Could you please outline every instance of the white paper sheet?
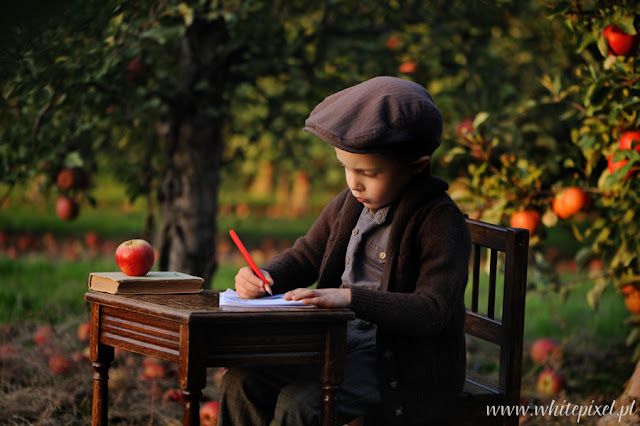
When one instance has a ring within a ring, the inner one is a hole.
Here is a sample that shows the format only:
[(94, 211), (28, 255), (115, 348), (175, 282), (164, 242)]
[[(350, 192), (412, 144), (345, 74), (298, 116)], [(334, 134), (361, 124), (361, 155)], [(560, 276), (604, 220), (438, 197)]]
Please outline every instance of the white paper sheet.
[(290, 301), (284, 300), (283, 295), (279, 294), (271, 296), (264, 296), (259, 298), (251, 299), (241, 298), (233, 289), (228, 289), (224, 292), (220, 293), (219, 302), (219, 306), (254, 307), (313, 307), (313, 305), (306, 305), (301, 301)]

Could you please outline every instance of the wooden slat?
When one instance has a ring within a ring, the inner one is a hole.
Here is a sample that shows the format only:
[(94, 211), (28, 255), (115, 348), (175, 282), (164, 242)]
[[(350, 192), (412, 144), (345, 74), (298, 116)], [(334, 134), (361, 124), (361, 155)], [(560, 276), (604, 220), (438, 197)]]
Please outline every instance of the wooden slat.
[(474, 312), (478, 312), (478, 305), (480, 281), (480, 270), (481, 250), (481, 246), (474, 244), (473, 257), (472, 280), (472, 293), (471, 310)]
[(490, 251), (490, 263), (489, 286), (489, 290), (487, 312), (487, 316), (490, 318), (495, 318), (495, 306), (496, 292), (497, 260), (497, 256), (498, 252), (492, 248)]
[(482, 339), (498, 345), (502, 344), (503, 340), (502, 323), (498, 320), (492, 319), (480, 313), (478, 313), (467, 310), (465, 325), (465, 333)]
[(501, 251), (506, 251), (506, 240), (507, 228), (502, 227), (470, 219), (467, 219), (467, 224), (471, 232), (473, 244), (476, 244)]

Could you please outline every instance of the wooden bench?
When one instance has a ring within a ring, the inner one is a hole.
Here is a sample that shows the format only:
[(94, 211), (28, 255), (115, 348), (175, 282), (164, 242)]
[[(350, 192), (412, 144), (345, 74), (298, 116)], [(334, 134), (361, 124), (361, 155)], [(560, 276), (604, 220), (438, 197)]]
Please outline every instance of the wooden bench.
[[(514, 407), (520, 404), (524, 325), (529, 236), (529, 230), (502, 227), (471, 219), (467, 219), (473, 245), (470, 281), (466, 291), (471, 300), (467, 309), (465, 332), (469, 336), (495, 346), (499, 365), (496, 379), (477, 374), (472, 371), (474, 363), (473, 351), (467, 360), (467, 375), (463, 392), (459, 399), (459, 409), (451, 415), (456, 417), (453, 423), (457, 425), (518, 425), (518, 416), (493, 416), (487, 414), (487, 406), (502, 407)], [(360, 426), (367, 423), (362, 417), (348, 424), (352, 426)], [(487, 271), (488, 283), (481, 284), (481, 277)], [(481, 304), (481, 293), (486, 293), (486, 302)], [(500, 286), (500, 277), (503, 282)]]

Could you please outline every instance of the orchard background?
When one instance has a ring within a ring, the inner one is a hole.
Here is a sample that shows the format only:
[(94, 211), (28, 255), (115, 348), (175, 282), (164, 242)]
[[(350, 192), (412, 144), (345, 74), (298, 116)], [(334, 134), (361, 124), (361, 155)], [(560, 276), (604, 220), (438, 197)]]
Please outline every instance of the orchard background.
[[(68, 0), (53, 2), (26, 0), (8, 7), (0, 21), (0, 177), (0, 236), (2, 276), (28, 276), (36, 267), (59, 272), (69, 262), (84, 276), (94, 268), (116, 266), (107, 259), (121, 237), (147, 237), (157, 250), (156, 269), (183, 271), (205, 277), (214, 286), (233, 278), (224, 267), (233, 263), (224, 231), (231, 225), (245, 227), (247, 239), (265, 257), (300, 235), (328, 200), (345, 186), (330, 147), (300, 130), (311, 109), (328, 94), (377, 75), (392, 75), (418, 82), (431, 92), (445, 117), (445, 137), (433, 160), (433, 170), (451, 183), (450, 194), (470, 217), (530, 229), (529, 299), (557, 297), (565, 301), (577, 293), (595, 319), (615, 303), (624, 314), (615, 325), (624, 335), (622, 348), (611, 342), (598, 349), (613, 356), (603, 369), (610, 372), (640, 360), (640, 235), (638, 221), (640, 142), (638, 51), (640, 7), (633, 1), (386, 1), (174, 1)], [(18, 325), (26, 318), (56, 323), (61, 331), (73, 328), (62, 313), (38, 300), (24, 304), (27, 293), (42, 294), (44, 286), (26, 278), (19, 293), (4, 293), (6, 331), (2, 341), (13, 346), (0, 366), (38, 351), (24, 336), (37, 326)], [(628, 378), (600, 394), (629, 400), (639, 397), (640, 378), (631, 367), (620, 373)], [(19, 263), (31, 251), (48, 252), (25, 263)], [(62, 300), (80, 305), (82, 291)], [(569, 354), (564, 340), (566, 359), (582, 359), (580, 354)], [(26, 383), (13, 375), (9, 383)]]

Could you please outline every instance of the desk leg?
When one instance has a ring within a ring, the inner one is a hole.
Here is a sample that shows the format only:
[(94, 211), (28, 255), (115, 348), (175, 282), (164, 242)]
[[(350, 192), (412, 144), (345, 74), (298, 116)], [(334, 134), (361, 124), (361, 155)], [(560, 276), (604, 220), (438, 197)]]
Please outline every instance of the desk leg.
[(341, 325), (331, 326), (327, 331), (325, 349), (325, 359), (323, 369), (322, 383), (323, 395), (323, 411), (322, 422), (323, 426), (336, 425), (336, 407), (339, 385), (344, 380), (344, 373), (346, 350), (346, 323)]
[(192, 390), (184, 389), (183, 392), (185, 402), (184, 411), (184, 415), (183, 426), (197, 426), (200, 424), (199, 409), (200, 407), (199, 403), (202, 393), (200, 390)]
[(179, 364), (179, 384), (182, 389), (185, 400), (184, 417), (183, 426), (200, 426), (199, 408), (200, 408), (199, 402), (202, 394), (201, 390), (206, 386), (206, 345), (207, 339), (206, 334), (203, 330), (196, 327), (190, 328), (189, 325), (181, 325), (180, 330), (180, 352), (181, 354)]
[(92, 365), (94, 369), (93, 397), (92, 414), (92, 426), (106, 426), (108, 423), (108, 371), (110, 367), (110, 361), (103, 362), (101, 361), (94, 361)]
[(94, 303), (92, 306), (90, 338), (90, 357), (94, 371), (93, 382), (92, 421), (92, 426), (106, 426), (108, 423), (108, 371), (114, 358), (114, 348), (110, 346), (104, 345), (99, 342), (101, 310), (100, 305)]

